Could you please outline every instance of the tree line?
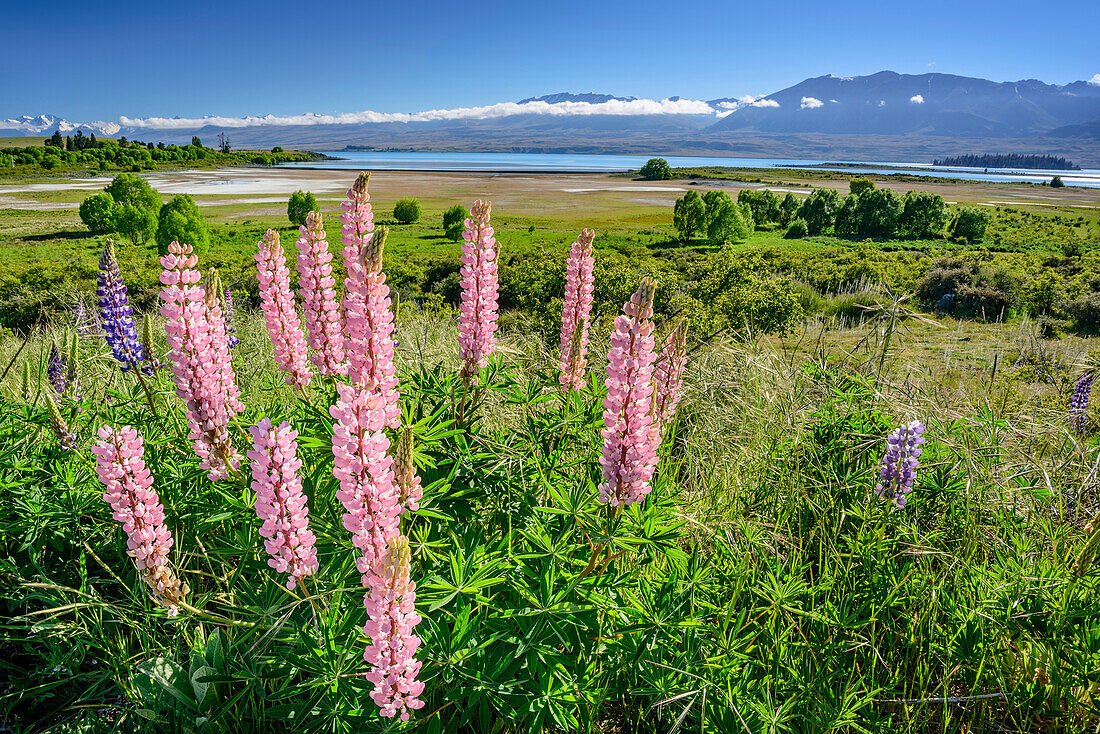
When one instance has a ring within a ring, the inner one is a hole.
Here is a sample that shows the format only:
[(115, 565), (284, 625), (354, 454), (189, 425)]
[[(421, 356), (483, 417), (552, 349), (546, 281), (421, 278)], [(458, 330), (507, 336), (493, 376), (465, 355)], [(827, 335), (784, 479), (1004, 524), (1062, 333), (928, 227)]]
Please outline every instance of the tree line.
[(1080, 167), (1064, 158), (1047, 155), (1021, 154), (970, 154), (933, 160), (933, 165), (940, 166), (956, 166), (980, 168), (1013, 168), (1055, 170), (1080, 170)]

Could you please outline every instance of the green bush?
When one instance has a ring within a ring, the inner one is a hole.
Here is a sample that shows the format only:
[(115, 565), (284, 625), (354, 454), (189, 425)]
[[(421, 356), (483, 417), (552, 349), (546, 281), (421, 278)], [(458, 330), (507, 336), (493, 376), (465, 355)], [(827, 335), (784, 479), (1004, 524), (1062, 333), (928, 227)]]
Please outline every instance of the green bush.
[(293, 224), (300, 226), (305, 226), (308, 214), (313, 211), (319, 211), (316, 198), (311, 192), (306, 192), (299, 190), (291, 194), (288, 202), (287, 213), (289, 221)]
[(102, 234), (114, 231), (115, 225), (115, 202), (112, 196), (105, 191), (93, 195), (85, 199), (80, 205), (79, 212), (81, 220), (93, 234)]
[(673, 225), (683, 241), (688, 242), (697, 234), (706, 229), (708, 212), (707, 205), (704, 199), (694, 190), (688, 190), (683, 196), (675, 201), (673, 215)]
[(850, 190), (850, 195), (859, 196), (870, 191), (875, 190), (875, 186), (872, 180), (865, 177), (856, 177), (851, 179), (849, 184)]
[(158, 193), (154, 191), (146, 180), (132, 173), (124, 173), (115, 177), (105, 190), (111, 195), (115, 203), (120, 206), (129, 205), (142, 209), (154, 212), (158, 212), (162, 205), (162, 201)]
[(644, 180), (668, 180), (672, 178), (672, 169), (666, 160), (662, 158), (652, 158), (645, 163), (639, 171), (639, 176)]
[(133, 244), (144, 244), (155, 235), (158, 225), (158, 216), (153, 210), (139, 207), (128, 203), (115, 207), (115, 230), (130, 240)]
[(899, 228), (909, 236), (916, 238), (930, 238), (940, 234), (947, 222), (948, 214), (946, 203), (941, 196), (924, 191), (908, 191), (902, 199), (902, 208), (898, 223)]
[(395, 203), (393, 214), (395, 220), (399, 223), (404, 224), (408, 224), (416, 222), (420, 218), (421, 212), (421, 207), (419, 201), (413, 198), (402, 198)]
[(971, 207), (962, 207), (955, 215), (949, 227), (949, 232), (952, 237), (963, 238), (969, 243), (978, 243), (984, 239), (989, 220), (989, 214), (983, 210)]
[(808, 236), (808, 227), (806, 221), (800, 218), (796, 218), (791, 224), (786, 231), (784, 235), (786, 239), (801, 239)]
[(826, 230), (833, 227), (839, 206), (839, 194), (833, 189), (816, 189), (804, 200), (798, 214), (807, 223), (808, 233), (812, 236), (820, 235)]
[(469, 216), (467, 209), (463, 206), (459, 204), (455, 204), (446, 210), (443, 215), (443, 228), (445, 237), (450, 240), (458, 242), (462, 240), (462, 234), (464, 230), (464, 222)]
[(193, 198), (189, 195), (180, 195), (175, 196), (160, 208), (156, 237), (158, 248), (162, 254), (167, 253), (169, 244), (174, 241), (189, 244), (199, 253), (205, 252), (210, 244), (209, 232), (206, 223)]

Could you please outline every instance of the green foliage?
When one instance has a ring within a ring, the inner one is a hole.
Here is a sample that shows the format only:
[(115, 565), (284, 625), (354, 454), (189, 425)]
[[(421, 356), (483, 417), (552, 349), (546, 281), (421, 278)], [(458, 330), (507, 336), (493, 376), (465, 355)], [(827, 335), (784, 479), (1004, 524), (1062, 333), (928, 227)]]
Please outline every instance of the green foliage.
[(784, 235), (786, 239), (802, 239), (808, 236), (808, 227), (806, 221), (798, 217), (797, 219), (793, 220)]
[(1053, 270), (1045, 270), (1032, 279), (1021, 289), (1020, 298), (1021, 302), (1033, 316), (1041, 316), (1050, 314), (1063, 297), (1063, 284), (1061, 276)]
[(916, 289), (916, 296), (924, 305), (937, 311), (962, 317), (1001, 321), (1008, 317), (1009, 311), (1018, 303), (1019, 281), (1005, 270), (984, 268), (976, 263), (957, 259), (944, 259), (934, 263)]
[(455, 204), (446, 210), (443, 215), (443, 228), (445, 237), (450, 240), (457, 242), (462, 240), (462, 235), (464, 228), (464, 222), (469, 216), (467, 209), (460, 204)]
[(124, 173), (115, 177), (105, 190), (119, 206), (130, 205), (138, 208), (155, 212), (159, 210), (162, 204), (160, 196), (143, 177), (130, 173)]
[(673, 219), (674, 227), (684, 242), (689, 242), (698, 233), (706, 230), (708, 210), (703, 198), (694, 190), (689, 189), (681, 198), (677, 199), (674, 206)]
[(1065, 186), (1065, 185), (1061, 177), (1056, 174), (1051, 180), (1049, 184), (1051, 188), (1061, 188)]
[(100, 192), (85, 199), (80, 205), (79, 212), (81, 220), (93, 234), (102, 234), (114, 231), (115, 223), (115, 202), (110, 193)]
[(962, 207), (956, 213), (949, 226), (949, 232), (952, 237), (963, 239), (970, 244), (981, 242), (985, 237), (986, 229), (989, 223), (989, 215), (984, 210), (972, 207)]
[(850, 195), (858, 196), (875, 189), (874, 182), (865, 177), (856, 177), (851, 179), (849, 183)]
[(405, 224), (409, 224), (415, 222), (420, 218), (421, 212), (421, 207), (419, 201), (413, 198), (402, 198), (395, 203), (393, 214), (394, 218), (398, 223)]
[(947, 205), (941, 196), (924, 191), (910, 190), (904, 196), (902, 202), (902, 209), (898, 222), (899, 228), (909, 236), (915, 238), (929, 238), (939, 235), (947, 223), (948, 215)]
[(688, 293), (708, 313), (710, 330), (730, 330), (750, 334), (786, 332), (794, 328), (804, 314), (788, 279), (767, 272), (760, 258), (747, 258), (727, 246), (718, 254), (699, 267), (696, 280), (689, 283)]
[(739, 205), (724, 191), (717, 191), (710, 197), (706, 207), (707, 235), (709, 242), (713, 245), (743, 241), (749, 237), (753, 227), (751, 215), (747, 208)]
[(803, 202), (798, 214), (807, 224), (809, 234), (813, 236), (819, 235), (833, 226), (839, 207), (839, 194), (833, 189), (815, 189)]
[(667, 161), (662, 158), (651, 158), (639, 170), (639, 176), (644, 180), (668, 180), (673, 177), (672, 170)]
[(902, 202), (892, 189), (872, 189), (860, 194), (856, 194), (858, 214), (858, 228), (857, 233), (860, 237), (879, 238), (890, 238), (894, 236), (902, 210)]
[(288, 201), (287, 213), (289, 221), (293, 224), (300, 226), (305, 226), (308, 214), (312, 211), (319, 211), (317, 201), (312, 192), (306, 192), (298, 190), (291, 195)]
[(779, 222), (781, 217), (780, 200), (775, 193), (767, 189), (760, 190), (748, 189), (742, 189), (739, 193), (737, 200), (739, 204), (746, 204), (752, 212), (752, 219), (757, 226), (771, 222)]
[(779, 224), (783, 226), (787, 226), (797, 217), (801, 204), (800, 200), (795, 196), (793, 192), (787, 192), (780, 205), (779, 220)]
[(199, 253), (205, 252), (211, 243), (207, 224), (193, 198), (189, 195), (177, 195), (161, 207), (158, 218), (156, 241), (161, 254), (167, 253), (169, 244), (174, 241), (189, 244)]
[(115, 207), (114, 229), (135, 244), (144, 244), (157, 233), (158, 221), (157, 213), (153, 210), (126, 203)]

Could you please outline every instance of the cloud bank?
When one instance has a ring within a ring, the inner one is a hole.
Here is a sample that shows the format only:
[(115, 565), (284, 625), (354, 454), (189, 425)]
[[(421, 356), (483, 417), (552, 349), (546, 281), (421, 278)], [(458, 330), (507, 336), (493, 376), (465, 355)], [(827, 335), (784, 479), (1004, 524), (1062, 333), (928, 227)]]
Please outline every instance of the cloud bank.
[(542, 101), (519, 103), (506, 102), (486, 106), (431, 110), (414, 113), (382, 113), (369, 110), (355, 113), (327, 114), (306, 113), (298, 115), (280, 116), (273, 115), (237, 117), (211, 116), (199, 118), (168, 118), (160, 117), (138, 118), (121, 117), (119, 121), (123, 126), (156, 130), (189, 129), (208, 125), (227, 128), (242, 128), (262, 125), (277, 126), (297, 126), (374, 123), (405, 123), (462, 120), (486, 120), (518, 115), (572, 116), (597, 115), (714, 115), (716, 110), (704, 101), (680, 99), (676, 100), (661, 100), (638, 99), (634, 100), (613, 100), (599, 103), (583, 102), (568, 102), (549, 103)]
[(824, 106), (824, 103), (819, 99), (812, 97), (802, 97), (801, 100), (800, 109), (815, 109)]

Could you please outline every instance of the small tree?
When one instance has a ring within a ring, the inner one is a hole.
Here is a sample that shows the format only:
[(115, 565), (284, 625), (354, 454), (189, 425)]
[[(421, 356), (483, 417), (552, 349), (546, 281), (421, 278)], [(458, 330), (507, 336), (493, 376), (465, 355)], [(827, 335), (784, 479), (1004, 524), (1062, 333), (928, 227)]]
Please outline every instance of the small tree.
[(895, 192), (890, 189), (876, 189), (872, 188), (859, 195), (856, 195), (859, 221), (858, 233), (861, 237), (884, 238), (890, 238), (895, 234), (902, 209), (901, 201)]
[(1051, 180), (1049, 185), (1053, 188), (1061, 188), (1065, 186), (1064, 182), (1059, 175), (1055, 175)]
[(804, 219), (797, 218), (792, 221), (784, 236), (788, 239), (801, 239), (806, 237), (808, 233), (808, 228)]
[(191, 146), (198, 148), (202, 148), (203, 146), (201, 140), (198, 136), (193, 136), (191, 140)]
[(836, 215), (839, 208), (839, 195), (834, 189), (816, 189), (803, 202), (798, 215), (806, 221), (809, 234), (813, 236), (819, 235), (826, 229), (833, 226)]
[(193, 198), (189, 195), (176, 195), (167, 203), (162, 206), (159, 213), (156, 234), (156, 242), (161, 253), (166, 253), (169, 245), (172, 241), (189, 244), (198, 252), (208, 249), (210, 242), (209, 233), (206, 223)]
[(85, 199), (80, 205), (79, 212), (81, 220), (93, 234), (102, 234), (114, 231), (115, 221), (115, 202), (111, 194), (104, 191), (93, 195)]
[(988, 214), (982, 210), (970, 207), (964, 207), (958, 210), (949, 227), (949, 234), (955, 238), (965, 238), (968, 243), (974, 243), (981, 242), (984, 238), (989, 219)]
[(704, 230), (706, 225), (707, 209), (703, 199), (695, 190), (688, 190), (685, 195), (676, 201), (674, 207), (673, 225), (684, 242), (688, 242), (698, 233)]
[(668, 180), (673, 177), (672, 170), (666, 159), (660, 158), (652, 158), (645, 163), (639, 171), (639, 176), (644, 180)]
[(460, 204), (455, 204), (444, 212), (443, 217), (443, 229), (446, 238), (456, 242), (462, 240), (462, 233), (464, 229), (464, 221), (469, 215), (465, 207)]
[(755, 224), (763, 224), (769, 222), (778, 222), (780, 218), (780, 200), (775, 193), (767, 189), (761, 190), (744, 189), (739, 192), (738, 199), (739, 203), (747, 204), (751, 209), (753, 218)]
[(420, 218), (421, 212), (421, 207), (419, 201), (413, 198), (402, 198), (396, 202), (393, 212), (394, 219), (399, 223), (403, 224), (407, 224), (415, 222)]
[(231, 147), (230, 139), (226, 136), (224, 132), (218, 133), (219, 149), (222, 154), (226, 154), (230, 153)]
[(151, 211), (155, 217), (162, 204), (160, 196), (151, 187), (146, 180), (132, 173), (123, 173), (114, 178), (106, 190), (118, 205), (131, 205), (143, 209)]
[(318, 206), (315, 196), (310, 192), (305, 192), (298, 190), (291, 195), (288, 202), (287, 212), (289, 220), (292, 224), (301, 226), (305, 225), (308, 214), (312, 211), (317, 211)]
[(859, 202), (860, 196), (853, 194), (849, 194), (842, 201), (834, 219), (834, 233), (839, 236), (854, 236), (858, 234), (860, 223)]
[(707, 208), (707, 231), (708, 239), (711, 244), (718, 245), (727, 242), (735, 242), (747, 239), (753, 227), (751, 217), (746, 218), (747, 208), (740, 206), (724, 191), (720, 191), (717, 196), (712, 198), (712, 205)]
[(908, 235), (915, 238), (928, 238), (938, 235), (947, 223), (948, 215), (946, 203), (941, 196), (923, 191), (908, 191), (903, 198), (901, 214), (898, 223), (900, 228)]
[(114, 229), (129, 239), (132, 243), (144, 245), (156, 233), (158, 223), (157, 216), (153, 211), (130, 204), (123, 204), (115, 208)]
[(855, 195), (859, 195), (872, 190), (876, 188), (873, 181), (865, 177), (857, 177), (850, 180), (850, 194)]
[(790, 224), (796, 217), (801, 204), (798, 198), (791, 192), (787, 192), (780, 205), (779, 219), (779, 223), (784, 226)]

